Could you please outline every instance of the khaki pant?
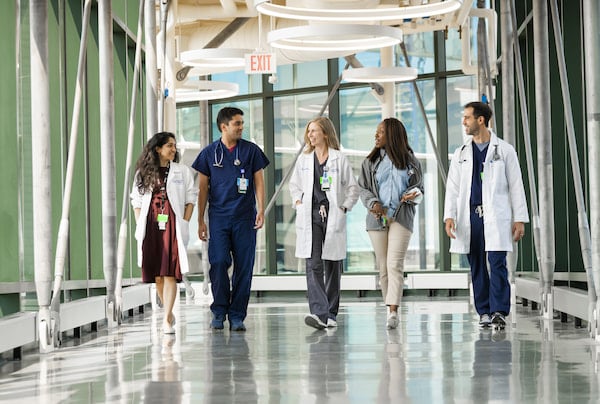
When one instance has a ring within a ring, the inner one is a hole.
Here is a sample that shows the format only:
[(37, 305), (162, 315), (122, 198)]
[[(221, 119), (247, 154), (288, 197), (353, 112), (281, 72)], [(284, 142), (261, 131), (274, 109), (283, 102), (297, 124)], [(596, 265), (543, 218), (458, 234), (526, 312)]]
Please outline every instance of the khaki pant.
[(384, 301), (386, 305), (399, 305), (402, 299), (404, 263), (408, 246), (412, 233), (403, 226), (396, 222), (391, 222), (385, 230), (381, 231), (368, 231), (374, 250), (376, 258), (376, 262), (380, 276), (380, 284)]

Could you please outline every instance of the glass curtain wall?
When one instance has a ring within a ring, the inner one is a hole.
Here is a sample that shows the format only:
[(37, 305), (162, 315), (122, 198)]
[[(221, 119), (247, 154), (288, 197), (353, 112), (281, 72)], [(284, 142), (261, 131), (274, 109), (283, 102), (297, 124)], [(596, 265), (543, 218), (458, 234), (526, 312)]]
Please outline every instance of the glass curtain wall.
[[(454, 33), (450, 33), (444, 43), (447, 49), (445, 60), (439, 61), (433, 32), (404, 36), (410, 64), (419, 70), (419, 78), (416, 84), (425, 109), (425, 116), (421, 110), (413, 83), (396, 83), (395, 116), (405, 124), (409, 137), (409, 142), (423, 166), (425, 186), (425, 198), (418, 208), (413, 235), (409, 247), (406, 264), (406, 271), (465, 269), (466, 265), (459, 256), (453, 256), (449, 268), (441, 268), (440, 254), (448, 254), (440, 249), (443, 228), (440, 213), (443, 197), (440, 193), (440, 178), (437, 160), (427, 129), (427, 122), (435, 140), (445, 137), (448, 141), (448, 155), (463, 141), (462, 118), (462, 106), (476, 95), (476, 80), (460, 72), (460, 37)], [(212, 140), (218, 139), (219, 133), (214, 120), (219, 109), (225, 105), (238, 107), (245, 111), (245, 124), (244, 137), (265, 148), (265, 137), (272, 137), (268, 143), (274, 145), (273, 150), (265, 150), (274, 168), (274, 186), (277, 190), (294, 163), (294, 158), (302, 146), (305, 127), (309, 120), (319, 115), (337, 78), (327, 76), (327, 60), (278, 67), (277, 78), (269, 85), (264, 79), (259, 87), (259, 76), (247, 76), (243, 71), (213, 75), (212, 80), (237, 82), (240, 86), (241, 96), (210, 103)], [(339, 127), (342, 150), (349, 157), (355, 176), (359, 175), (362, 162), (373, 146), (375, 130), (382, 117), (380, 100), (369, 84), (342, 83), (332, 102), (339, 106), (339, 119), (334, 117), (334, 124)], [(295, 212), (291, 204), (288, 186), (284, 183), (267, 220), (275, 220), (275, 251), (267, 251), (264, 230), (259, 231), (255, 274), (304, 274), (304, 260), (295, 259)], [(365, 226), (367, 211), (360, 201), (348, 215), (348, 254), (344, 269), (346, 273), (375, 273), (375, 258)], [(186, 111), (180, 111), (180, 133), (186, 133), (186, 140), (199, 141), (198, 130), (194, 130), (194, 116), (199, 116), (198, 108), (186, 106)], [(365, 66), (380, 66), (380, 52), (375, 50), (356, 54), (357, 59)], [(437, 109), (439, 105), (447, 105), (448, 126), (439, 127)], [(440, 79), (445, 80), (447, 90), (443, 100), (437, 99), (436, 87)], [(396, 66), (408, 65), (399, 46), (395, 51)], [(272, 133), (262, 130), (271, 127), (262, 122), (264, 116), (272, 116)], [(267, 254), (274, 255), (275, 268), (266, 268)], [(340, 73), (346, 63), (342, 58), (338, 64)], [(447, 64), (451, 71), (438, 68)], [(266, 104), (273, 111), (262, 111)], [(323, 114), (329, 116), (329, 110), (325, 107)]]

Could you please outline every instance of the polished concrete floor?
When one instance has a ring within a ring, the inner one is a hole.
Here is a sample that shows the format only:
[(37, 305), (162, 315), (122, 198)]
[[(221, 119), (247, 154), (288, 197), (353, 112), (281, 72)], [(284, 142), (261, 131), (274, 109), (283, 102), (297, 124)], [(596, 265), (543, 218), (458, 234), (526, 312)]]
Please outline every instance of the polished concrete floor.
[(397, 330), (385, 330), (386, 309), (376, 298), (342, 300), (338, 328), (318, 331), (305, 326), (303, 320), (307, 305), (303, 297), (253, 298), (246, 323), (247, 332), (214, 331), (209, 328), (208, 299), (203, 296), (192, 302), (180, 301), (176, 309), (176, 336), (163, 336), (159, 330), (163, 313), (149, 309), (126, 320), (119, 328), (110, 331), (104, 325), (98, 332), (85, 332), (79, 340), (65, 335), (63, 346), (51, 354), (38, 354), (35, 349), (24, 352), (22, 361), (0, 358), (0, 402), (87, 403), (420, 403), (587, 403), (600, 401), (599, 345), (589, 338), (585, 328), (576, 328), (572, 322), (543, 321), (527, 307), (517, 306), (516, 324), (502, 332), (478, 329), (475, 315), (467, 298), (405, 298), (401, 308), (401, 324)]

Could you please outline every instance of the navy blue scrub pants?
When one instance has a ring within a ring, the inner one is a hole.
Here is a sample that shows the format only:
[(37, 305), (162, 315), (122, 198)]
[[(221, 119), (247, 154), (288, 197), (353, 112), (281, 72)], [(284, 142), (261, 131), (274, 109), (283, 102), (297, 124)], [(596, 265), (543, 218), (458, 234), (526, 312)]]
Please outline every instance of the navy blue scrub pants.
[(327, 217), (323, 222), (320, 215), (318, 207), (312, 208), (312, 246), (311, 257), (306, 259), (306, 268), (307, 288), (310, 313), (317, 315), (325, 324), (329, 318), (336, 320), (339, 308), (340, 296), (340, 287), (343, 264), (342, 260), (337, 261), (325, 260), (321, 259), (327, 224)]
[[(214, 317), (224, 319), (227, 314), (229, 321), (242, 321), (246, 318), (251, 286), (252, 275), (255, 257), (256, 240), (255, 219), (234, 220), (219, 218), (210, 218), (209, 227), (210, 236), (208, 248), (208, 255), (210, 266), (209, 274), (211, 282), (211, 288), (214, 300), (210, 307)], [(233, 258), (233, 271), (231, 281), (228, 274), (228, 269), (231, 265)]]
[[(474, 296), (475, 308), (479, 314), (491, 314), (495, 312), (499, 312), (508, 315), (510, 308), (510, 284), (508, 280), (508, 274), (505, 251), (485, 251), (485, 243), (483, 218), (479, 216), (475, 210), (475, 207), (471, 207), (470, 217), (471, 227), (471, 235), (470, 252), (467, 256), (470, 265)], [(489, 273), (487, 264), (489, 261)]]

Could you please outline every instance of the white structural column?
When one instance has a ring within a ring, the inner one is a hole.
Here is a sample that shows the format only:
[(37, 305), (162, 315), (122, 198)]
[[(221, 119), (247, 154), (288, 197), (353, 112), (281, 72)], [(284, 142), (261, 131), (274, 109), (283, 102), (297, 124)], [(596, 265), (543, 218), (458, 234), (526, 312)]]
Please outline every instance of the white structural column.
[[(502, 89), (502, 138), (509, 143), (516, 147), (516, 123), (515, 118), (516, 114), (515, 93), (515, 75), (513, 49), (513, 30), (511, 14), (510, 0), (502, 0), (500, 4), (501, 55)], [(515, 313), (516, 297), (515, 274), (518, 257), (518, 242), (513, 243), (513, 251), (507, 254), (507, 263), (511, 288), (511, 312)], [(516, 316), (511, 316), (512, 323), (516, 323)]]
[(101, 118), (100, 123), (101, 151), (102, 227), (103, 251), (103, 268), (106, 285), (107, 316), (109, 327), (118, 326), (118, 321), (115, 298), (115, 293), (117, 265), (116, 257), (117, 243), (116, 206), (116, 171), (114, 137), (114, 96), (113, 41), (112, 4), (111, 0), (98, 0), (98, 18), (100, 90), (100, 102)]
[(176, 57), (175, 29), (177, 14), (177, 3), (169, 0), (160, 0), (160, 30), (158, 36), (158, 68), (160, 72), (160, 84), (158, 104), (158, 131), (167, 131), (175, 133), (176, 125), (175, 74), (177, 70), (174, 65)]
[(176, 93), (175, 84), (176, 80), (175, 75), (178, 69), (175, 65), (176, 61), (176, 52), (175, 29), (177, 21), (177, 2), (170, 1), (169, 8), (167, 15), (165, 42), (165, 56), (162, 74), (164, 77), (164, 108), (164, 125), (163, 130), (176, 133), (176, 103), (175, 99)]
[[(145, 60), (146, 92), (146, 119), (147, 137), (149, 138), (157, 132), (158, 124), (157, 114), (158, 108), (158, 101), (157, 97), (159, 88), (156, 57), (157, 59), (156, 46), (156, 12), (154, 0), (145, 0), (144, 9), (144, 30)], [(140, 37), (136, 39), (140, 42)]]
[(533, 27), (535, 44), (534, 51), (535, 93), (537, 156), (541, 241), (540, 245), (541, 263), (541, 274), (543, 278), (541, 302), (542, 317), (551, 320), (553, 316), (553, 302), (552, 291), (555, 262), (555, 239), (552, 152), (552, 139), (550, 93), (549, 55), (548, 36), (548, 9), (547, 0), (533, 0)]
[[(395, 93), (395, 88), (396, 84), (393, 82), (386, 82), (382, 84), (384, 91), (383, 95), (382, 112), (382, 119), (392, 117), (396, 117), (395, 111), (396, 101)], [(394, 67), (394, 51), (393, 47), (385, 47), (380, 49), (381, 66), (383, 68)]]
[[(587, 135), (588, 147), (589, 179), (590, 224), (592, 259), (592, 269), (596, 296), (600, 296), (600, 161), (598, 157), (600, 153), (600, 105), (599, 101), (600, 93), (600, 29), (583, 29), (584, 35), (585, 80)], [(600, 5), (597, 0), (583, 0), (583, 27), (595, 27), (600, 19)], [(596, 303), (594, 323), (591, 327), (591, 331), (596, 340), (600, 340), (599, 324), (600, 304), (597, 298)], [(588, 294), (593, 285), (588, 284)]]
[(38, 323), (38, 329), (41, 352), (48, 352), (53, 350), (51, 331), (53, 322), (51, 318), (50, 310), (52, 277), (52, 244), (51, 166), (48, 65), (48, 37), (47, 4), (46, 0), (30, 0), (29, 4), (30, 22), (30, 61), (31, 105), (32, 165), (32, 200), (38, 202), (33, 210), (34, 272), (36, 291), (39, 308)]

